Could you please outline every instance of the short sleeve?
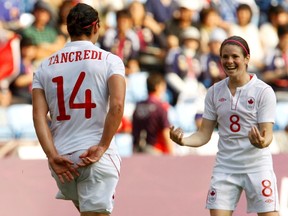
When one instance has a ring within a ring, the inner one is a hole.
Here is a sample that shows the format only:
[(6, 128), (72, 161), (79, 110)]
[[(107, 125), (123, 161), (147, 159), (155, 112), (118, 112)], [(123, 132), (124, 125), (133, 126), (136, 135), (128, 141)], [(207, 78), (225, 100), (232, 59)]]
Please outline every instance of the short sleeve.
[(211, 120), (217, 120), (217, 115), (215, 106), (213, 98), (214, 96), (214, 86), (213, 86), (208, 89), (205, 99), (205, 106), (204, 110), (203, 117), (204, 118)]
[(43, 87), (40, 81), (40, 76), (41, 70), (40, 72), (41, 65), (33, 75), (33, 78), (32, 89), (37, 89), (35, 88), (42, 89), (43, 89)]
[(107, 56), (108, 72), (108, 78), (112, 76), (113, 75), (117, 74), (122, 76), (125, 77), (125, 67), (123, 62), (120, 57), (117, 56), (111, 53), (110, 52)]
[(262, 92), (259, 104), (258, 111), (258, 123), (269, 122), (275, 122), (276, 108), (276, 97), (275, 93), (271, 87), (269, 86), (270, 87), (266, 87)]

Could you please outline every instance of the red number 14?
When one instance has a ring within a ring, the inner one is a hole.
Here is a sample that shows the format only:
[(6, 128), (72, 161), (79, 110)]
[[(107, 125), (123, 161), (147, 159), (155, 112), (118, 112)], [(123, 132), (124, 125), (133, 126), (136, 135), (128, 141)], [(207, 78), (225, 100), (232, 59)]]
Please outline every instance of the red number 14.
[[(69, 100), (69, 108), (72, 109), (85, 109), (85, 118), (89, 119), (90, 117), (91, 119), (92, 108), (96, 108), (96, 104), (92, 102), (92, 97), (91, 90), (86, 88), (85, 93), (85, 102), (83, 103), (76, 103), (74, 102), (78, 92), (82, 84), (85, 77), (85, 72), (81, 72), (78, 78), (72, 91), (71, 96)], [(70, 120), (71, 116), (66, 113), (65, 103), (64, 98), (64, 83), (62, 75), (54, 78), (51, 81), (57, 84), (57, 98), (59, 114), (57, 117), (58, 122), (59, 121), (66, 120)]]

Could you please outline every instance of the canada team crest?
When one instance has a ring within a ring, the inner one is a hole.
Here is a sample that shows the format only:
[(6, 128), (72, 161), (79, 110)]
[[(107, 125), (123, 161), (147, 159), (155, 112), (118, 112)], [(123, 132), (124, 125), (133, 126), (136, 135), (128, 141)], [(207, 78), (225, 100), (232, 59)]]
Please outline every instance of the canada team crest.
[(253, 97), (249, 97), (247, 100), (247, 109), (249, 110), (253, 110), (255, 106), (255, 99)]
[(214, 203), (216, 200), (217, 196), (217, 192), (215, 188), (211, 188), (208, 192), (207, 198), (207, 202), (210, 203)]

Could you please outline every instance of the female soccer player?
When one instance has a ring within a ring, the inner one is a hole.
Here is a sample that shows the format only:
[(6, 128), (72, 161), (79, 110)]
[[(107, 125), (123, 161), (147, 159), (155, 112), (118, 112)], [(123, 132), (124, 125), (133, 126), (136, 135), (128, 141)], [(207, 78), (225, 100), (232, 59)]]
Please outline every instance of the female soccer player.
[[(34, 76), (32, 96), (33, 102), (33, 116), (35, 129), (40, 143), (47, 156), (50, 168), (59, 188), (58, 198), (72, 200), (82, 216), (107, 216), (112, 212), (114, 201), (114, 192), (119, 179), (120, 165), (120, 158), (116, 146), (114, 136), (120, 124), (123, 115), (125, 94), (125, 68), (121, 58), (95, 46), (99, 35), (100, 23), (97, 11), (88, 5), (80, 3), (70, 10), (67, 19), (68, 31), (72, 41), (67, 43), (64, 48), (50, 56), (47, 60), (43, 61)], [(51, 118), (51, 124), (47, 125), (47, 115), (49, 111)]]
[(199, 130), (187, 137), (183, 137), (183, 132), (181, 128), (171, 127), (170, 134), (171, 139), (180, 145), (185, 146), (198, 147), (207, 143), (210, 139), (215, 126), (217, 125), (219, 134), (218, 151), (209, 189), (206, 204), (206, 208), (210, 209), (210, 216), (231, 216), (237, 205), (242, 191), (245, 191), (248, 205), (247, 212), (257, 212), (259, 216), (278, 216), (278, 209), (279, 209), (276, 179), (273, 168), (271, 153), (268, 147), (272, 140), (273, 134), (273, 127), (276, 104), (276, 99), (275, 94), (271, 87), (257, 78), (255, 74), (251, 74), (247, 72), (248, 65), (250, 57), (250, 52), (248, 44), (243, 38), (236, 36), (232, 36), (223, 41), (220, 48), (221, 63), (228, 77), (210, 87), (207, 93), (205, 101), (205, 107), (202, 124)]

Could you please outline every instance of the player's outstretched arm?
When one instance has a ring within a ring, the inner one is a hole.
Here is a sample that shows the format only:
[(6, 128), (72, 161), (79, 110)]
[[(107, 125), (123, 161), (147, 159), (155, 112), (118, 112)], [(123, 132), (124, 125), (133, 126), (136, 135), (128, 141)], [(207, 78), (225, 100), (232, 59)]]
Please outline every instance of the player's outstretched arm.
[(184, 137), (184, 134), (182, 129), (180, 128), (175, 128), (173, 125), (170, 129), (170, 137), (173, 141), (182, 146), (199, 147), (207, 143), (210, 139), (214, 129), (216, 125), (216, 121), (212, 121), (204, 118), (201, 125), (200, 129), (196, 132), (187, 137)]

